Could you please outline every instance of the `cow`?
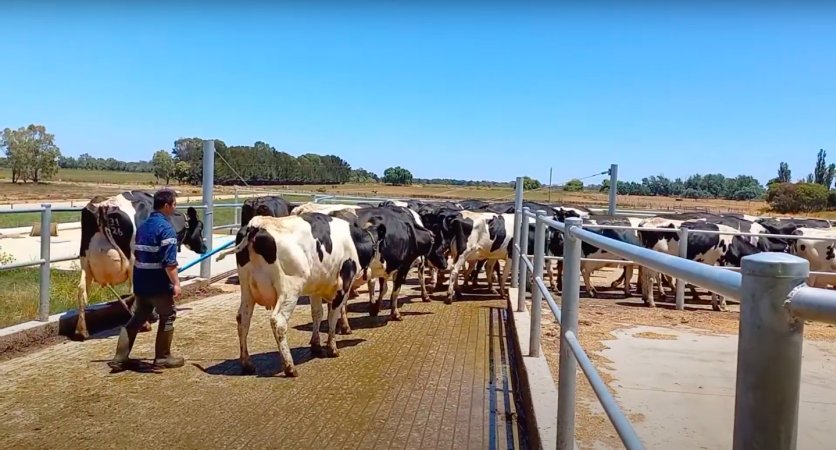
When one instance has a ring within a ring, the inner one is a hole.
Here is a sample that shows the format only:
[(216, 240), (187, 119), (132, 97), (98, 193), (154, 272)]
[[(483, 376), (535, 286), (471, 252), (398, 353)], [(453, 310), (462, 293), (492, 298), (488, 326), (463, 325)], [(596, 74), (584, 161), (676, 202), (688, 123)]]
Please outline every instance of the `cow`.
[(356, 218), (355, 212), (359, 207), (358, 205), (340, 204), (323, 204), (311, 202), (307, 202), (294, 207), (290, 212), (291, 215), (301, 215), (314, 212), (329, 215), (333, 217), (339, 217), (347, 219)]
[[(153, 195), (146, 192), (133, 190), (121, 193), (111, 197), (97, 196), (91, 199), (81, 211), (81, 240), (79, 254), (81, 274), (77, 290), (78, 316), (74, 336), (82, 340), (89, 338), (85, 313), (89, 291), (93, 282), (109, 288), (127, 282), (132, 291), (135, 236), (136, 230), (149, 216), (153, 210)], [(196, 253), (203, 254), (207, 252), (207, 247), (203, 239), (203, 223), (199, 220), (195, 209), (189, 206), (185, 219), (180, 211), (176, 211), (169, 219), (177, 234), (177, 248), (179, 253), (183, 244)], [(130, 311), (126, 303), (120, 299), (123, 305)], [(143, 327), (146, 332), (149, 328), (147, 323)]]
[(361, 227), (357, 223), (319, 213), (306, 213), (279, 218), (264, 216), (255, 216), (246, 227), (235, 247), (218, 255), (217, 261), (234, 252), (241, 286), (241, 302), (236, 316), (240, 348), (240, 364), (244, 373), (249, 374), (255, 371), (248, 352), (247, 337), (255, 304), (262, 306), (271, 312), (270, 323), (280, 351), (284, 372), (287, 377), (297, 377), (297, 373), (287, 341), (288, 322), (300, 296), (310, 297), (312, 321), (311, 353), (318, 356), (323, 354), (319, 331), (323, 315), (323, 301), (328, 304), (328, 337), (326, 355), (330, 357), (340, 356), (335, 339), (337, 322), (342, 312), (343, 326), (348, 327), (345, 310), (349, 289), (358, 276), (366, 276), (370, 264), (377, 255), (379, 243), (385, 238), (386, 230), (384, 225), (373, 220)]
[[(717, 224), (702, 220), (677, 221), (660, 218), (651, 218), (643, 221), (638, 227), (645, 228), (667, 228), (673, 230), (684, 228), (695, 231), (711, 231), (720, 233), (702, 233), (696, 232), (688, 233), (688, 242), (686, 259), (711, 265), (721, 264), (724, 257), (730, 248), (738, 230), (722, 224)], [(680, 237), (678, 232), (668, 232), (650, 229), (639, 229), (638, 234), (643, 246), (650, 249), (675, 256), (679, 256), (679, 243)], [(654, 307), (653, 291), (654, 279), (658, 280), (656, 272), (648, 268), (644, 268), (642, 278), (642, 296), (648, 306)], [(716, 311), (726, 311), (726, 305), (725, 298), (712, 293), (712, 308)], [(663, 285), (658, 284), (660, 295), (665, 296)], [(692, 294), (695, 299), (699, 299), (697, 292), (692, 288)]]
[[(450, 218), (448, 228), (454, 231), (454, 239), (451, 244), (451, 252), (454, 262), (451, 272), (445, 303), (452, 303), (454, 293), (459, 297), (458, 277), (459, 271), (466, 262), (487, 259), (489, 263), (487, 269), (488, 288), (492, 290), (492, 284), (493, 264), (504, 260), (504, 268), (499, 280), (501, 298), (506, 298), (505, 285), (510, 267), (508, 260), (510, 256), (510, 248), (513, 241), (513, 214), (475, 213), (463, 211), (458, 215)], [(464, 273), (466, 282), (469, 270)]]
[[(630, 296), (630, 284), (635, 268), (635, 264), (624, 264), (616, 262), (624, 259), (619, 256), (610, 252), (583, 241), (581, 245), (581, 258), (611, 260), (615, 262), (581, 261), (581, 273), (587, 293), (592, 297), (597, 296), (597, 291), (589, 278), (593, 272), (602, 268), (624, 266), (624, 273), (622, 277), (612, 283), (610, 287), (618, 287), (623, 277), (625, 296)], [(586, 219), (584, 223), (591, 225), (604, 225), (634, 227), (638, 227), (642, 219), (620, 216), (611, 216), (597, 215)], [(635, 230), (611, 229), (597, 229), (593, 227), (586, 230), (612, 239), (638, 246), (642, 245)], [(564, 250), (564, 240), (563, 233), (553, 232), (549, 244), (549, 252), (555, 256), (563, 256)], [(556, 220), (563, 222), (566, 218), (562, 215), (556, 215)]]
[[(829, 221), (816, 219), (763, 218), (756, 221), (766, 230), (767, 234), (792, 235), (796, 229), (802, 227), (810, 229), (827, 229), (831, 228)], [(764, 243), (769, 246), (768, 251), (783, 252), (791, 252), (792, 239), (771, 237), (764, 237)]]
[[(414, 262), (419, 261), (419, 277), (423, 301), (429, 302), (424, 279), (424, 257), (441, 270), (446, 269), (446, 260), (440, 250), (440, 245), (436, 245), (432, 232), (415, 222), (414, 218), (406, 208), (391, 205), (384, 207), (357, 209), (357, 224), (362, 227), (368, 224), (382, 224), (386, 230), (385, 236), (380, 243), (378, 257), (373, 260), (369, 267), (368, 285), (369, 291), (369, 314), (374, 317), (378, 315), (381, 303), (387, 289), (387, 280), (392, 277), (393, 287), (390, 299), (391, 305), (390, 320), (402, 320), (398, 307), (398, 297), (402, 286)], [(379, 299), (374, 301), (374, 282), (376, 278), (380, 286)], [(357, 280), (354, 285), (361, 281)]]
[(246, 226), (253, 217), (257, 215), (280, 217), (288, 216), (295, 207), (281, 197), (269, 195), (258, 197), (250, 198), (245, 201), (241, 209), (241, 227)]
[[(791, 234), (802, 237), (791, 241), (790, 248), (791, 253), (809, 261), (810, 271), (821, 272), (836, 272), (836, 230), (825, 228), (818, 228), (798, 227)], [(808, 284), (814, 287), (826, 288), (829, 284), (833, 284), (833, 276), (823, 275), (809, 275)]]

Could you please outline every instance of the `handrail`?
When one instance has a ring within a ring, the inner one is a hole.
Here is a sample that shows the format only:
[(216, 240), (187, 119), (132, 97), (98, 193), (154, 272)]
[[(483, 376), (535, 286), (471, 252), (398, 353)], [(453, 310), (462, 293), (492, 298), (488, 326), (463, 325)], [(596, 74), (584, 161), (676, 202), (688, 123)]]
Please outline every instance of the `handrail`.
[[(830, 272), (810, 272), (808, 261), (790, 254), (778, 252), (764, 252), (744, 257), (740, 268), (716, 267), (685, 259), (688, 233), (703, 231), (684, 229), (659, 229), (680, 234), (679, 257), (616, 240), (583, 228), (648, 229), (637, 227), (605, 226), (584, 226), (580, 218), (567, 218), (565, 223), (554, 220), (541, 211), (534, 214), (525, 207), (518, 222), (525, 223), (528, 218), (535, 218), (535, 250), (532, 256), (521, 250), (521, 241), (528, 249), (527, 226), (520, 227), (512, 245), (520, 269), (518, 305), (525, 305), (525, 280), (532, 274), (531, 316), (530, 357), (538, 357), (540, 331), (540, 297), (545, 300), (561, 327), (558, 390), (558, 450), (568, 450), (574, 448), (575, 363), (580, 366), (627, 449), (644, 448), (632, 426), (620, 409), (577, 338), (578, 295), (580, 286), (581, 242), (586, 242), (626, 260), (604, 260), (618, 264), (636, 264), (677, 277), (678, 294), (686, 281), (701, 286), (721, 295), (740, 299), (741, 307), (735, 404), (734, 450), (757, 447), (791, 450), (795, 448), (798, 413), (802, 334), (804, 328), (797, 324), (803, 320), (815, 320), (836, 324), (836, 291), (807, 287), (804, 283), (810, 274), (836, 275)], [(564, 261), (562, 302), (559, 307), (542, 279), (543, 272), (545, 229), (546, 225), (564, 234), (564, 257)], [(830, 238), (738, 232), (739, 235), (777, 238), (835, 240)]]

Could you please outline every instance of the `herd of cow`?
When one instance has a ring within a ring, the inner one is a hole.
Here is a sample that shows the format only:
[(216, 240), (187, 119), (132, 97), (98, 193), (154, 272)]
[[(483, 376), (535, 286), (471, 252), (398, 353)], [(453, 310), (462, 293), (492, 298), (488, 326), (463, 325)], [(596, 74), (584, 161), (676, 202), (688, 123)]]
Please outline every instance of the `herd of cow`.
[[(415, 200), (349, 205), (306, 203), (295, 205), (275, 195), (248, 199), (241, 209), (241, 225), (232, 248), (217, 255), (218, 260), (234, 252), (242, 296), (237, 316), (241, 368), (246, 372), (254, 371), (247, 348), (247, 336), (254, 307), (260, 305), (271, 311), (271, 326), (281, 352), (285, 375), (297, 375), (286, 338), (288, 321), (300, 297), (309, 297), (314, 330), (310, 341), (313, 354), (338, 356), (335, 333), (351, 334), (345, 306), (361, 284), (368, 284), (370, 316), (377, 315), (391, 279), (390, 320), (401, 320), (398, 300), (403, 283), (413, 266), (418, 268), (422, 300), (429, 301), (425, 279), (428, 271), (435, 273), (435, 291), (443, 288), (445, 273), (450, 273), (445, 299), (448, 304), (461, 296), (460, 278), (465, 287), (476, 284), (476, 275), (485, 267), (488, 287), (493, 293), (493, 277), (498, 274), (499, 295), (504, 298), (513, 238), (514, 202), (491, 203), (477, 200), (427, 202)], [(806, 238), (836, 237), (829, 221), (804, 219), (763, 219), (745, 215), (696, 213), (661, 215), (648, 218), (596, 215), (584, 208), (547, 205), (524, 201), (531, 210), (544, 210), (558, 222), (570, 217), (582, 217), (584, 224), (630, 226), (641, 229), (589, 229), (613, 239), (674, 255), (679, 255), (679, 229), (715, 232), (711, 234), (689, 232), (686, 258), (711, 265), (737, 266), (742, 257), (759, 252), (791, 252), (809, 260), (813, 271), (831, 271), (834, 257), (833, 242)], [(131, 281), (133, 235), (139, 223), (147, 217), (151, 208), (151, 195), (133, 190), (110, 198), (94, 198), (82, 212), (81, 279), (79, 286), (79, 318), (75, 333), (81, 338), (88, 336), (83, 312), (88, 288), (92, 280), (102, 285), (113, 285)], [(589, 296), (597, 295), (589, 279), (592, 272), (603, 267), (624, 265), (624, 273), (611, 286), (624, 285), (624, 293), (630, 296), (634, 265), (614, 262), (622, 258), (584, 242), (581, 256), (601, 261), (582, 262), (582, 277)], [(181, 244), (202, 255), (207, 249), (201, 237), (203, 225), (192, 207), (188, 209), (185, 218), (179, 214), (171, 218)], [(653, 286), (664, 296), (664, 284), (672, 285), (668, 277), (639, 266), (638, 288), (647, 305), (654, 306)], [(563, 256), (563, 234), (547, 228), (547, 256)], [(328, 339), (324, 351), (320, 341), (319, 327), (323, 318), (323, 302), (328, 305)], [(553, 289), (560, 289), (562, 263), (557, 263), (557, 278), (550, 261), (545, 270)], [(789, 234), (801, 236), (798, 240), (759, 236), (739, 236), (739, 232), (762, 234)], [(534, 220), (529, 218), (528, 254), (533, 253)], [(712, 306), (717, 310), (725, 309), (725, 301), (712, 294)], [(379, 284), (379, 295), (375, 298), (374, 280)], [(811, 280), (812, 285), (828, 282)]]

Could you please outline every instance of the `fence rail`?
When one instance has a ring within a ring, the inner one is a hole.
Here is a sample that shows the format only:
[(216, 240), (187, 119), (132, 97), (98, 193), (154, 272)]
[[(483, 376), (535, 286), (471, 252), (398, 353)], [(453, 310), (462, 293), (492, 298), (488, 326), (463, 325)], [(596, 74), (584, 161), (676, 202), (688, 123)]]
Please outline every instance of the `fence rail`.
[[(558, 382), (557, 444), (559, 450), (574, 449), (576, 369), (579, 365), (626, 448), (643, 449), (643, 444), (580, 344), (577, 335), (580, 282), (581, 243), (586, 242), (610, 252), (628, 261), (677, 277), (678, 285), (688, 282), (725, 296), (740, 299), (741, 305), (734, 415), (733, 449), (740, 450), (752, 448), (795, 449), (796, 443), (804, 319), (836, 323), (836, 292), (806, 286), (805, 281), (810, 274), (808, 261), (787, 253), (765, 252), (743, 257), (739, 273), (618, 241), (584, 229), (581, 218), (568, 218), (564, 224), (549, 218), (544, 210), (533, 213), (526, 208), (518, 209), (515, 222), (512, 264), (512, 284), (518, 287), (518, 311), (525, 311), (526, 286), (530, 273), (533, 278), (531, 309), (530, 356), (538, 357), (541, 334), (541, 305), (544, 298), (560, 327), (560, 346)], [(563, 293), (559, 307), (543, 280), (546, 226), (564, 234)], [(535, 225), (534, 254), (530, 257), (522, 250), (521, 243), (528, 247), (529, 222), (532, 217)], [(522, 206), (522, 192), (518, 190), (515, 205)], [(773, 235), (793, 239), (799, 236)]]

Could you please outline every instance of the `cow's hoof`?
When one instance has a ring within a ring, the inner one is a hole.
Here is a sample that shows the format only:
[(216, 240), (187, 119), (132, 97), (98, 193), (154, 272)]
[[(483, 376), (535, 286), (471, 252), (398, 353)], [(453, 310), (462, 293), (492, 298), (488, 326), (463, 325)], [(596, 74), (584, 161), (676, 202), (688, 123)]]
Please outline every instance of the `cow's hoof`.
[(398, 315), (390, 315), (389, 320), (396, 321), (402, 321), (402, 318), (400, 314), (396, 314)]
[(327, 348), (326, 346), (326, 356), (330, 358), (340, 357), (339, 356), (339, 352), (337, 348), (335, 347), (328, 346)]
[(452, 296), (448, 296), (444, 298), (444, 303), (448, 305), (452, 304), (453, 299)]
[(339, 334), (344, 335), (349, 335), (353, 333), (350, 327), (346, 326), (341, 326), (338, 330)]
[(592, 289), (588, 291), (588, 293), (589, 297), (593, 298), (597, 296), (597, 291), (593, 289)]
[(298, 377), (298, 373), (295, 367), (290, 366), (292, 367), (287, 367), (284, 369), (284, 373), (286, 377), (290, 378), (294, 378)]
[(431, 302), (431, 300), (429, 296), (422, 296), (422, 301), (425, 302)]
[(251, 362), (248, 361), (241, 363), (241, 370), (242, 374), (246, 375), (250, 375), (255, 374), (256, 370), (255, 366), (251, 363)]
[(76, 331), (73, 336), (74, 340), (80, 341), (84, 341), (88, 339), (90, 337), (88, 332), (82, 332)]
[(141, 332), (150, 332), (152, 328), (150, 323), (149, 322), (145, 322), (139, 330)]
[(369, 305), (369, 313), (370, 317), (377, 317), (379, 313), (380, 306), (380, 302), (373, 302), (375, 303), (370, 302)]

